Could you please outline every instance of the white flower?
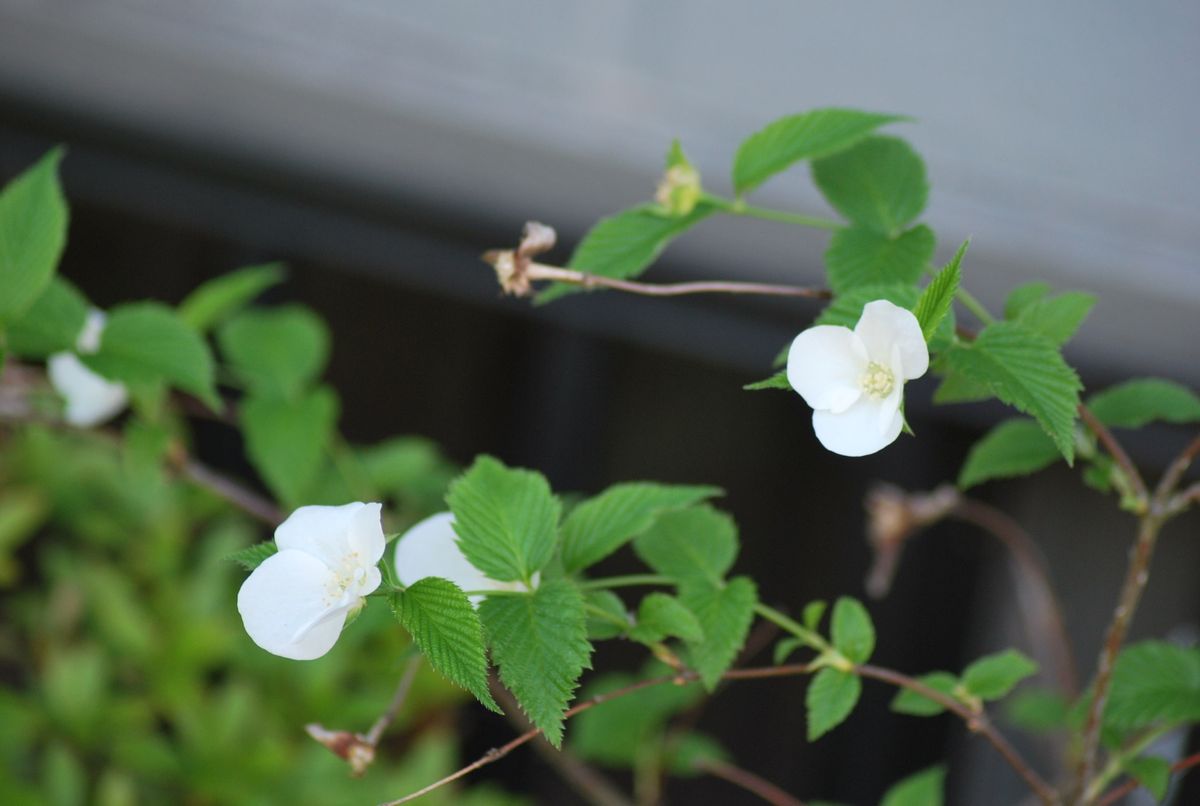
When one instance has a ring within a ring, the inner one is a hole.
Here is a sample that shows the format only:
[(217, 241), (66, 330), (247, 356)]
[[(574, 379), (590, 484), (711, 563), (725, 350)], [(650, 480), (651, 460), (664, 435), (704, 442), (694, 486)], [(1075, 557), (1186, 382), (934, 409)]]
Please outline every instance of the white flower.
[(813, 425), (817, 438), (830, 451), (847, 456), (863, 456), (879, 451), (897, 438), (903, 426), (901, 408), (903, 383), (925, 374), (929, 361), (928, 350), (918, 321), (912, 313), (886, 300), (877, 300), (867, 304), (854, 330), (839, 326), (815, 326), (796, 336), (788, 354), (787, 377), (790, 384), (814, 410)]
[[(519, 581), (502, 582), (491, 579), (472, 565), (463, 554), (458, 545), (451, 512), (440, 512), (414, 525), (396, 541), (394, 569), (402, 584), (409, 586), (426, 577), (434, 576), (449, 580), (465, 591), (497, 590), (510, 591), (524, 591), (528, 588)], [(468, 598), (476, 605), (484, 597), (477, 595)], [(533, 576), (534, 587), (538, 584), (539, 574)]]
[[(128, 402), (128, 395), (125, 385), (110, 381), (91, 370), (73, 352), (59, 352), (48, 358), (48, 375), (52, 385), (66, 401), (65, 416), (67, 422), (80, 427), (90, 427), (110, 419), (124, 409)], [(106, 317), (99, 309), (90, 309), (77, 341), (76, 347), (78, 354), (92, 354), (98, 351)]]
[(348, 614), (363, 604), (363, 598), (380, 586), (381, 574), (377, 567), (385, 548), (380, 504), (356, 502), (342, 506), (306, 506), (295, 510), (275, 531), (275, 541), (279, 551), (260, 564), (247, 578), (238, 593), (237, 606), (248, 634), (257, 645), (276, 655), (297, 660), (311, 660), (327, 654), (339, 636)]

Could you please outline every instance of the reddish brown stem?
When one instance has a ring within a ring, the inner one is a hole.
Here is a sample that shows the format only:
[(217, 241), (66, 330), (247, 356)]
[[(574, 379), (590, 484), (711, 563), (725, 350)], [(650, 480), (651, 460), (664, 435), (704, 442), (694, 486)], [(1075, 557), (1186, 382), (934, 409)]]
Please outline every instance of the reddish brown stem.
[(764, 801), (775, 806), (804, 806), (803, 802), (783, 790), (774, 784), (749, 771), (732, 764), (714, 759), (700, 761), (696, 766), (699, 770), (729, 782), (757, 796)]
[(580, 271), (530, 262), (525, 275), (530, 281), (550, 281), (576, 285), (586, 289), (604, 288), (642, 295), (662, 297), (712, 293), (721, 293), (739, 295), (757, 295), (827, 299), (832, 295), (827, 289), (800, 286), (729, 281), (700, 281), (669, 284), (653, 284), (612, 278)]
[[(1107, 793), (1097, 802), (1097, 806), (1110, 806), (1135, 790), (1141, 785), (1137, 779), (1131, 779)], [(1171, 767), (1171, 772), (1181, 772), (1200, 765), (1200, 753), (1196, 753), (1175, 763)]]
[(1130, 483), (1135, 494), (1141, 502), (1146, 502), (1148, 497), (1148, 489), (1140, 473), (1120, 443), (1106, 426), (1084, 405), (1080, 404), (1077, 409), (1083, 423), (1091, 430), (1123, 472)]
[(237, 482), (190, 458), (184, 458), (178, 465), (181, 475), (191, 482), (208, 490), (248, 514), (270, 526), (277, 526), (284, 519), (283, 514), (273, 503)]

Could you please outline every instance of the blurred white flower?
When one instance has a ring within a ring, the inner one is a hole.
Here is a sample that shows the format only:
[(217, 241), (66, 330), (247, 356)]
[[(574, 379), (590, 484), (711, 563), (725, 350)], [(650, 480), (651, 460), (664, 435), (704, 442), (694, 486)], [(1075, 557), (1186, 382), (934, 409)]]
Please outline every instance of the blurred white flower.
[(237, 606), (248, 634), (257, 645), (276, 655), (297, 660), (311, 660), (325, 655), (337, 640), (348, 615), (363, 604), (363, 598), (378, 587), (382, 578), (377, 566), (386, 546), (381, 523), (381, 504), (356, 502), (342, 506), (307, 506), (297, 509), (277, 528), (274, 538), (279, 551), (265, 560), (248, 576), (238, 593)]
[[(128, 402), (128, 392), (123, 384), (106, 379), (90, 369), (72, 352), (60, 352), (49, 357), (47, 367), (50, 383), (66, 401), (65, 414), (66, 421), (79, 427), (90, 427), (109, 420), (125, 408)], [(97, 309), (90, 309), (77, 341), (76, 347), (78, 354), (92, 354), (98, 351), (106, 319), (105, 314)]]
[(845, 327), (823, 325), (810, 328), (797, 336), (788, 353), (787, 377), (790, 384), (814, 410), (813, 423), (817, 438), (830, 451), (847, 456), (863, 456), (879, 451), (897, 438), (904, 424), (901, 409), (903, 384), (924, 374), (928, 370), (929, 355), (920, 325), (911, 312), (884, 299), (866, 304), (854, 330)]
[[(394, 559), (395, 572), (403, 585), (409, 586), (426, 577), (438, 577), (449, 580), (465, 591), (483, 591), (487, 590), (520, 591), (528, 590), (522, 582), (502, 582), (491, 579), (472, 565), (463, 554), (458, 545), (451, 512), (441, 512), (429, 517), (413, 526), (397, 540)], [(476, 595), (469, 597), (476, 605), (484, 596)], [(535, 573), (532, 581), (536, 588), (540, 575)]]

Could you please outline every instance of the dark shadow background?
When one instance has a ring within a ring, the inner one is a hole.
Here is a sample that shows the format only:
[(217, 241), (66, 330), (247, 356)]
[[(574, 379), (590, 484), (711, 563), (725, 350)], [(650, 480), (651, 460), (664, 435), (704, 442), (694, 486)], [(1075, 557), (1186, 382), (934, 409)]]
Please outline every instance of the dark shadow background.
[[(351, 441), (369, 442), (394, 434), (425, 434), (463, 464), (482, 451), (547, 473), (556, 489), (593, 492), (615, 481), (638, 479), (718, 484), (741, 528), (743, 548), (736, 570), (753, 576), (765, 601), (795, 612), (810, 599), (860, 596), (870, 557), (863, 535), (862, 494), (877, 479), (923, 490), (954, 477), (969, 445), (1001, 409), (932, 410), (928, 380), (912, 384), (908, 412), (919, 439), (904, 438), (879, 455), (856, 461), (828, 454), (812, 438), (809, 411), (796, 396), (779, 392), (745, 393), (740, 385), (766, 375), (776, 350), (816, 315), (812, 302), (771, 305), (716, 299), (650, 301), (607, 294), (579, 295), (544, 308), (501, 297), (479, 252), (511, 242), (524, 217), (520, 204), (481, 218), (395, 193), (375, 196), (144, 137), (23, 101), (0, 101), (0, 179), (7, 179), (55, 142), (71, 147), (62, 171), (73, 215), (63, 271), (101, 307), (146, 296), (175, 303), (202, 281), (242, 265), (281, 258), (291, 265), (289, 282), (266, 299), (302, 301), (327, 319), (335, 338), (328, 377), (342, 397), (341, 427)], [(895, 716), (886, 709), (893, 692), (870, 682), (852, 719), (814, 746), (804, 742), (803, 687), (793, 681), (741, 683), (721, 693), (705, 711), (701, 727), (724, 740), (739, 763), (793, 792), (858, 804), (874, 802), (890, 782), (940, 759), (950, 759), (951, 803), (1015, 803), (1023, 791), (1015, 777), (949, 717), (924, 720)], [(1013, 643), (1022, 646), (1006, 563), (997, 546), (962, 525), (932, 528), (909, 547), (890, 597), (870, 604), (880, 635), (877, 663), (909, 672), (961, 668), (975, 656)], [(1040, 541), (1060, 587), (1082, 667), (1089, 668), (1115, 597), (1134, 523), (1060, 466), (1030, 481), (992, 484), (979, 494), (1021, 518)], [(1171, 526), (1156, 560), (1153, 583), (1134, 627), (1134, 638), (1158, 635), (1196, 620), (1197, 517), (1193, 514)], [(550, 803), (572, 803), (572, 796), (531, 752), (521, 752), (484, 772)], [(746, 794), (711, 779), (671, 783), (668, 794), (673, 803), (751, 803)], [(468, 758), (508, 739), (510, 728), (476, 708), (461, 715)], [(197, 447), (203, 459), (235, 471), (246, 467), (234, 438), (209, 429)], [(1134, 442), (1134, 453), (1157, 470), (1184, 435), (1163, 429)], [(633, 654), (604, 646), (595, 661), (600, 670), (636, 664)], [(722, 344), (760, 355), (757, 365), (735, 365)], [(1084, 366), (1084, 379), (1095, 388), (1111, 380), (1104, 366)], [(687, 275), (667, 254), (662, 272)], [(604, 570), (621, 574), (628, 558), (617, 557)], [(1195, 783), (1177, 802), (1200, 802)], [(562, 232), (566, 248), (582, 233)]]

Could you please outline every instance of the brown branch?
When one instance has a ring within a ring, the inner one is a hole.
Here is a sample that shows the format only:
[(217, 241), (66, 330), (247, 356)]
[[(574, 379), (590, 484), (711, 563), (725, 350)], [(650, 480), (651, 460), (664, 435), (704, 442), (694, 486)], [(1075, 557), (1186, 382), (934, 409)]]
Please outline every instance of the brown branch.
[[(1173, 492), (1192, 463), (1200, 453), (1200, 436), (1196, 436), (1172, 462), (1160, 481), (1156, 494), (1161, 497), (1164, 491)], [(1183, 494), (1197, 496), (1197, 487), (1193, 486)]]
[(377, 747), (383, 734), (396, 718), (404, 704), (420, 666), (422, 656), (418, 654), (410, 660), (401, 677), (389, 706), (362, 738), (373, 747)]
[[(565, 749), (557, 750), (542, 737), (532, 743), (536, 753), (586, 800), (596, 806), (631, 806), (631, 801), (622, 793), (602, 774)], [(490, 687), (493, 695), (502, 707), (509, 722), (522, 732), (530, 730), (532, 726), (524, 716), (516, 699), (502, 686), (493, 679)]]
[(732, 764), (714, 759), (707, 759), (696, 763), (696, 769), (729, 782), (757, 796), (766, 802), (778, 806), (804, 806), (803, 802), (792, 796), (774, 784), (751, 772)]
[(1077, 668), (1060, 602), (1050, 581), (1046, 565), (1034, 541), (1017, 521), (1002, 511), (980, 501), (961, 496), (951, 514), (960, 519), (976, 526), (998, 539), (1009, 551), (1020, 570), (1037, 592), (1040, 604), (1027, 619), (1034, 631), (1041, 633), (1042, 642), (1055, 657), (1055, 664), (1062, 690), (1073, 699), (1079, 689)]
[(1133, 488), (1134, 493), (1143, 504), (1148, 501), (1148, 489), (1140, 473), (1120, 443), (1106, 426), (1084, 405), (1080, 404), (1077, 409), (1078, 414), (1085, 425), (1091, 430), (1120, 468), (1128, 479)]
[(283, 513), (271, 501), (209, 467), (185, 455), (174, 462), (179, 473), (186, 479), (196, 485), (206, 489), (253, 517), (270, 526), (278, 526), (284, 519)]
[[(1108, 792), (1097, 802), (1097, 806), (1110, 806), (1135, 790), (1142, 784), (1136, 779), (1130, 779), (1120, 786)], [(1173, 764), (1170, 769), (1172, 773), (1184, 771), (1193, 767), (1200, 765), (1200, 753), (1196, 753)]]

